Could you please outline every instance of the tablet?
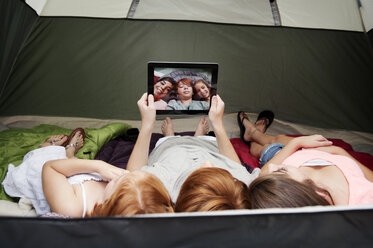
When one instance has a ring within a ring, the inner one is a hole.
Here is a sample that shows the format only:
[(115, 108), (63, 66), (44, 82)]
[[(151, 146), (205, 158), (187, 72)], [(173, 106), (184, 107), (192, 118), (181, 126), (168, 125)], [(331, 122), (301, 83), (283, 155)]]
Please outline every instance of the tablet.
[(148, 62), (148, 93), (153, 95), (157, 114), (189, 114), (208, 113), (210, 106), (210, 100), (217, 92), (218, 63), (208, 63), (176, 62)]

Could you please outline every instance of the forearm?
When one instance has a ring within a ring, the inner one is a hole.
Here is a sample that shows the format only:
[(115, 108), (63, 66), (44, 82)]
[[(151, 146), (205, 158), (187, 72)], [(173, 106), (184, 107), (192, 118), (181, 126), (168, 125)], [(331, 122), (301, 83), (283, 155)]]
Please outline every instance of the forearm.
[(152, 132), (153, 129), (153, 125), (149, 125), (145, 126), (146, 125), (142, 126), (135, 145), (128, 162), (127, 166), (127, 170), (132, 171), (138, 170), (142, 167), (146, 165), (147, 165), (148, 161), (149, 149)]
[(60, 159), (62, 160), (57, 160), (49, 161), (44, 165), (43, 170), (46, 170), (51, 169), (65, 176), (65, 177), (69, 177), (76, 174), (85, 173), (91, 173), (93, 172), (100, 173), (100, 170), (106, 163), (100, 160), (96, 160), (76, 159)]
[(282, 164), (284, 160), (295, 152), (300, 148), (300, 144), (294, 139), (293, 139), (284, 147), (273, 157), (262, 167), (262, 171), (266, 171), (267, 169), (267, 165), (272, 163), (275, 164)]
[(216, 138), (220, 154), (221, 154), (238, 163), (241, 164), (241, 162), (228, 136), (227, 135), (225, 128), (222, 122), (221, 123), (214, 125), (213, 124), (213, 128)]

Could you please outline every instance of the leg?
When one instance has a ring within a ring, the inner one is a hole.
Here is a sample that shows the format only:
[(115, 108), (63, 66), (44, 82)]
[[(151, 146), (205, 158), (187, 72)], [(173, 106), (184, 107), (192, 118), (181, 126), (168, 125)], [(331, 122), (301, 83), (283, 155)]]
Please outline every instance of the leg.
[[(268, 145), (269, 144), (263, 145), (258, 143), (254, 141), (251, 141), (250, 152), (251, 155), (258, 159), (260, 159), (260, 157), (263, 151)], [(264, 133), (265, 131), (265, 120), (258, 120), (254, 125), (257, 130), (261, 133)]]
[(209, 130), (209, 127), (208, 122), (205, 117), (201, 117), (199, 123), (198, 122), (197, 126), (194, 136), (202, 136), (207, 134)]
[(77, 131), (69, 143), (66, 147), (66, 156), (70, 159), (75, 158), (75, 155), (78, 150), (84, 145), (84, 141), (80, 132), (81, 131)]
[(174, 131), (173, 125), (171, 119), (168, 117), (166, 117), (163, 122), (161, 128), (162, 132), (164, 136), (175, 136)]
[(44, 147), (54, 145), (61, 146), (65, 141), (66, 143), (67, 137), (66, 135), (54, 135), (47, 139), (44, 143), (40, 145), (40, 147)]
[[(293, 138), (285, 135), (272, 136), (264, 133), (259, 130), (265, 130), (265, 126), (264, 120), (261, 120), (256, 123), (256, 125), (252, 124), (248, 119), (243, 119), (243, 124), (245, 128), (244, 140), (248, 141), (252, 141), (256, 142), (262, 146), (274, 143), (280, 143), (285, 145)], [(242, 112), (241, 117), (243, 117), (243, 113)]]
[(250, 122), (247, 118), (242, 118), (244, 117), (244, 113), (241, 113), (241, 117), (243, 125), (244, 125), (245, 129), (244, 137), (243, 137), (245, 141), (252, 141), (256, 142), (261, 145), (270, 144), (273, 142), (274, 138), (275, 137), (262, 133), (264, 132), (260, 132), (255, 125)]
[(266, 146), (267, 146), (269, 145), (264, 145), (264, 146), (253, 141), (254, 142), (251, 142), (250, 150), (250, 154), (256, 158), (259, 159), (262, 153)]

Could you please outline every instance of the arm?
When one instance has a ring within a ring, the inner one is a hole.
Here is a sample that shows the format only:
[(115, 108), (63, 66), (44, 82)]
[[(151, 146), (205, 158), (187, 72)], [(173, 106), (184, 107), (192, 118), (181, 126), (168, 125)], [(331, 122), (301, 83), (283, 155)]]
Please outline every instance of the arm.
[(220, 97), (220, 96), (217, 95), (212, 97), (211, 103), (211, 107), (208, 115), (216, 137), (218, 145), (219, 151), (221, 154), (238, 163), (241, 164), (241, 162), (230, 141), (227, 135), (223, 122), (224, 107), (224, 103)]
[(324, 146), (328, 146), (332, 145), (332, 142), (328, 140), (321, 135), (309, 135), (311, 136), (306, 136), (298, 137), (293, 139), (280, 151), (270, 160), (262, 167), (262, 171), (267, 171), (267, 165), (271, 163), (276, 164), (282, 164), (283, 161), (288, 157), (301, 148), (315, 148)]
[(43, 166), (42, 173), (42, 182), (44, 194), (49, 205), (52, 211), (73, 217), (82, 217), (83, 205), (81, 200), (75, 193), (73, 186), (67, 181), (67, 177), (81, 173), (90, 173), (95, 172), (100, 174), (105, 179), (110, 180), (125, 173), (125, 170), (111, 165), (99, 160), (66, 159), (49, 161)]
[(127, 170), (132, 171), (139, 170), (143, 166), (147, 165), (148, 161), (149, 149), (151, 136), (155, 121), (156, 112), (154, 104), (154, 100), (153, 95), (147, 96), (146, 92), (140, 99), (137, 103), (138, 107), (140, 111), (142, 120), (140, 132), (135, 145), (128, 162), (127, 166)]

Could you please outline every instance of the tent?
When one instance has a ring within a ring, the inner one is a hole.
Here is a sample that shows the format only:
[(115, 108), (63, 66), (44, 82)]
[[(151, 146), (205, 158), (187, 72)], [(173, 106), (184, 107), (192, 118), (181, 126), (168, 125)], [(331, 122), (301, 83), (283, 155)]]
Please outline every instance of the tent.
[[(243, 110), (256, 113), (263, 109), (272, 109), (280, 120), (324, 129), (345, 130), (368, 138), (372, 147), (373, 119), (373, 0), (243, 0), (239, 1), (221, 0), (109, 0), (0, 0), (0, 59), (0, 121), (5, 125), (12, 123), (14, 127), (22, 127), (36, 121), (71, 125), (76, 118), (81, 118), (88, 125), (90, 120), (122, 120), (131, 124), (140, 119), (135, 102), (147, 88), (147, 61), (196, 62), (211, 62), (219, 64), (218, 93), (225, 101), (227, 114)], [(40, 238), (48, 236), (48, 244), (60, 246), (72, 243), (57, 241), (70, 239), (78, 245), (80, 239), (69, 233), (86, 227), (89, 238), (96, 235), (116, 238), (121, 241), (145, 234), (150, 235), (142, 245), (156, 244), (161, 229), (167, 230), (172, 237), (169, 242), (160, 242), (160, 246), (180, 246), (188, 243), (195, 246), (209, 244), (242, 246), (256, 239), (257, 233), (253, 229), (263, 232), (256, 244), (269, 245), (265, 237), (272, 236), (279, 246), (289, 246), (285, 241), (280, 241), (285, 227), (298, 234), (290, 239), (295, 243), (308, 236), (303, 246), (312, 246), (311, 237), (327, 247), (325, 232), (331, 233), (330, 242), (346, 246), (353, 244), (363, 246), (371, 243), (373, 210), (369, 209), (319, 209), (309, 212), (249, 212), (217, 215), (175, 216), (94, 219), (85, 221), (71, 220), (2, 217), (0, 221), (1, 239), (7, 244), (14, 243), (18, 233), (27, 240), (34, 240), (29, 231), (34, 228)], [(223, 232), (228, 232), (231, 238), (223, 239)], [(193, 236), (199, 231), (206, 235)], [(5, 240), (5, 233), (11, 234)], [(297, 229), (298, 224), (305, 228)]]
[(272, 109), (280, 119), (327, 128), (335, 128), (369, 132), (373, 132), (372, 99), (373, 62), (371, 32), (372, 26), (372, 1), (340, 0), (317, 1), (297, 0), (264, 1), (260, 0), (232, 1), (222, 0), (214, 1), (114, 0), (109, 2), (100, 0), (80, 1), (33, 0), (26, 2), (3, 0), (1, 8), (2, 28), (1, 42), (2, 46), (0, 84), (0, 116), (28, 115), (82, 117), (131, 120), (139, 118), (135, 102), (146, 89), (147, 61), (212, 62), (219, 64), (219, 85), (218, 92), (227, 102), (226, 112), (248, 111), (256, 113), (264, 108)]

